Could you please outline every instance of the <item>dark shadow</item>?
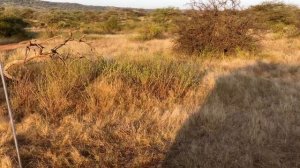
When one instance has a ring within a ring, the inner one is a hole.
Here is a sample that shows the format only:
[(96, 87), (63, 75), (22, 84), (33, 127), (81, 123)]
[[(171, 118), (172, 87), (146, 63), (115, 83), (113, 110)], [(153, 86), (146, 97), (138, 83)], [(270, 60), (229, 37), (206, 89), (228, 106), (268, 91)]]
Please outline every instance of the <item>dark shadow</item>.
[(2, 82), (0, 85), (0, 106), (5, 100), (4, 92), (2, 84)]
[(235, 167), (249, 168), (253, 167), (286, 168), (300, 167), (300, 66), (290, 66), (279, 64), (258, 63), (250, 67), (240, 69), (226, 76), (221, 77), (217, 79), (215, 87), (208, 97), (201, 109), (190, 117), (179, 131), (175, 140), (169, 150), (163, 163), (163, 167), (185, 167), (192, 168), (196, 167), (207, 168)]
[[(0, 45), (16, 44), (21, 42), (37, 38), (38, 36), (39, 38), (39, 33), (37, 32), (28, 31), (28, 32), (25, 33), (27, 34), (20, 36), (14, 36), (10, 37), (0, 38)], [(7, 50), (10, 51), (12, 50)]]

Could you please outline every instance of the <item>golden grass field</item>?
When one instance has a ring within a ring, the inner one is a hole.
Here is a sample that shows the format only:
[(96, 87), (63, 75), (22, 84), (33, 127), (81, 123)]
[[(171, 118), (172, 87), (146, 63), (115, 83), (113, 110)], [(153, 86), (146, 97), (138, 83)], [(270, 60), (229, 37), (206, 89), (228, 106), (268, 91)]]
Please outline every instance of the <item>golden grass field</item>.
[[(65, 65), (59, 61), (36, 62), (20, 68), (14, 74), (23, 77), (19, 82), (9, 82), (9, 89), (16, 122), (19, 144), (24, 167), (173, 167), (241, 167), (296, 168), (300, 166), (300, 38), (275, 38), (268, 34), (261, 43), (263, 49), (256, 53), (239, 51), (236, 56), (221, 56), (217, 58), (203, 58), (195, 57), (189, 58), (172, 50), (172, 39), (153, 40), (144, 42), (135, 40), (133, 35), (91, 35), (87, 37), (95, 48), (96, 52), (91, 52), (87, 46), (72, 41), (63, 51), (85, 55), (85, 59), (74, 59), (67, 61)], [(16, 167), (17, 159), (4, 101), (1, 96), (0, 117), (0, 167)], [(24, 57), (24, 47), (13, 51), (0, 53), (0, 59), (6, 63)], [(61, 39), (50, 41), (46, 46), (52, 46)]]

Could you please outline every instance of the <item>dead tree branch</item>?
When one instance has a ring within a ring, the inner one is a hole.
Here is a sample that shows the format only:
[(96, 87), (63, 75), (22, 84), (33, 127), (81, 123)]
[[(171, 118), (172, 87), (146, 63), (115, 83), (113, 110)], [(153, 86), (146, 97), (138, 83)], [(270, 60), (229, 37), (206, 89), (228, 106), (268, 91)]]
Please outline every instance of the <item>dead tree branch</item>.
[[(85, 41), (85, 35), (80, 38), (79, 40), (75, 40), (72, 33), (70, 33), (69, 37), (66, 39), (61, 43), (57, 45), (49, 51), (47, 52), (44, 51), (45, 47), (40, 43), (31, 41), (29, 43), (26, 47), (25, 56), (24, 60), (15, 60), (11, 62), (6, 64), (4, 68), (4, 75), (9, 79), (18, 81), (19, 80), (9, 73), (9, 71), (12, 67), (20, 65), (23, 65), (29, 62), (34, 61), (50, 59), (54, 59), (58, 58), (59, 59), (65, 64), (65, 60), (62, 55), (57, 51), (61, 48), (67, 45), (68, 42), (75, 41), (80, 43), (84, 43), (87, 45), (91, 48), (91, 51), (94, 51), (94, 49), (91, 44)], [(31, 51), (32, 49), (35, 53), (35, 55), (33, 56), (29, 56), (29, 54)], [(36, 53), (36, 49), (38, 50), (38, 54)], [(80, 56), (81, 59), (84, 56)]]

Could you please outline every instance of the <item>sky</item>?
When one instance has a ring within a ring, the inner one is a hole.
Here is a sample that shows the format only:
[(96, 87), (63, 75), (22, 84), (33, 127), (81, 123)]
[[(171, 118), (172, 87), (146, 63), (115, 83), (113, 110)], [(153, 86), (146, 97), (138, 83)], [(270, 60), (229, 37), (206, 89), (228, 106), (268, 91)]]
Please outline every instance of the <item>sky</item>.
[[(171, 7), (186, 8), (188, 7), (187, 2), (188, 4), (189, 0), (48, 0), (46, 1), (59, 2), (63, 2), (78, 3), (87, 5), (104, 6), (126, 7), (139, 8), (145, 8), (149, 9), (158, 8)], [(247, 6), (261, 3), (264, 0), (241, 0), (242, 2), (242, 7), (247, 7)], [(284, 2), (292, 4), (299, 5), (300, 7), (300, 0), (283, 0)]]

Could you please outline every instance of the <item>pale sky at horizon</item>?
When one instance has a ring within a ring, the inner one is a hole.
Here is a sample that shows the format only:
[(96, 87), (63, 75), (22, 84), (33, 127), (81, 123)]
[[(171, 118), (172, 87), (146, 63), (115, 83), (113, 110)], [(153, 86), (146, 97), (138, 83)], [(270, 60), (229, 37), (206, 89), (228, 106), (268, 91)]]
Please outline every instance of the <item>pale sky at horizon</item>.
[[(47, 0), (45, 1), (58, 2), (62, 2), (77, 3), (86, 5), (103, 6), (125, 7), (140, 8), (146, 8), (150, 9), (157, 8), (171, 7), (186, 8), (187, 6), (186, 4), (190, 1), (188, 0)], [(242, 6), (245, 7), (252, 5), (258, 4), (264, 1), (265, 0), (242, 0)], [(283, 0), (284, 2), (300, 6), (300, 0)]]

